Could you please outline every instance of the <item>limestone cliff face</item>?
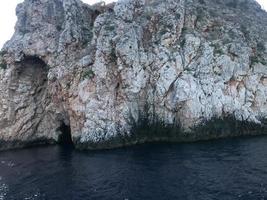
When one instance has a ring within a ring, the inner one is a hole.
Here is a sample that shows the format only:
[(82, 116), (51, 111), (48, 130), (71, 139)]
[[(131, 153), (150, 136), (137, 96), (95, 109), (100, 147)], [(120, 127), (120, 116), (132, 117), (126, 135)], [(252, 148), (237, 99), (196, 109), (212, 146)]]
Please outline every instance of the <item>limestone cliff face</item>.
[(266, 134), (267, 100), (267, 15), (254, 0), (120, 0), (115, 4), (89, 6), (78, 0), (26, 0), (16, 8), (18, 19), (15, 34), (5, 45), (1, 53), (0, 88), (0, 149), (20, 147), (38, 143), (53, 143), (58, 141), (66, 127), (70, 127), (72, 139), (76, 146), (82, 148), (107, 148), (149, 141), (190, 141), (248, 134)]

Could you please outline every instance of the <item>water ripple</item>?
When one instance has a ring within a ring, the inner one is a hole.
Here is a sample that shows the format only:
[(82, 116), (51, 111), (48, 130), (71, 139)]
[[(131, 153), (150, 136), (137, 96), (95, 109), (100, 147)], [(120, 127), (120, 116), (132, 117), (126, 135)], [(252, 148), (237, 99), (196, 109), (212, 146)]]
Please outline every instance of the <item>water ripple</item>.
[(6, 198), (8, 190), (8, 185), (7, 185), (4, 183), (2, 183), (2, 177), (0, 177), (0, 200), (4, 200), (8, 198)]
[(179, 200), (211, 200), (215, 199), (226, 200), (259, 200), (267, 198), (267, 137), (259, 137), (250, 139), (233, 139), (190, 144), (151, 144), (107, 151), (81, 152), (54, 146), (13, 151), (0, 153), (0, 200), (51, 200), (81, 200), (85, 199), (116, 200), (137, 200), (141, 199), (150, 200), (168, 200), (172, 199)]

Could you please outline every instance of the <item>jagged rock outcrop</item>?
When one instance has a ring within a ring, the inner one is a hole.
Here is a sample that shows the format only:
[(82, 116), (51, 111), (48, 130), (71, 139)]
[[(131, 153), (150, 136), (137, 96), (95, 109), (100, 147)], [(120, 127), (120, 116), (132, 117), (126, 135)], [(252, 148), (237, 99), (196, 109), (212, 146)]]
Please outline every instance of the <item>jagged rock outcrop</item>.
[(267, 15), (254, 0), (119, 0), (116, 4), (92, 6), (87, 5), (78, 0), (25, 0), (17, 9), (18, 22), (13, 37), (5, 45), (1, 53), (0, 90), (1, 94), (0, 105), (0, 149), (20, 147), (38, 143), (53, 143), (58, 141), (66, 127), (70, 127), (72, 139), (76, 146), (82, 148), (107, 148), (149, 141), (191, 141), (249, 134), (266, 134), (267, 100)]

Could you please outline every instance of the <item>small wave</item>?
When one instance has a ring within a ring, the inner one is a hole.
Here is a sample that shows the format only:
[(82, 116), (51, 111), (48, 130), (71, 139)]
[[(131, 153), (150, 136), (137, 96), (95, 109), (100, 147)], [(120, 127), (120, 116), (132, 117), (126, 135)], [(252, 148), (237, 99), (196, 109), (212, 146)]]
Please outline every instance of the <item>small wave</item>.
[(1, 164), (9, 167), (14, 167), (15, 165), (15, 163), (11, 161), (1, 161)]
[[(7, 185), (4, 183), (0, 183), (0, 200), (5, 200), (7, 195), (8, 189), (8, 185)], [(0, 177), (0, 182), (2, 179), (2, 177)]]
[(26, 197), (24, 197), (24, 200), (35, 200), (44, 199), (44, 195), (42, 194), (38, 191), (38, 192), (33, 193), (35, 194), (31, 194)]

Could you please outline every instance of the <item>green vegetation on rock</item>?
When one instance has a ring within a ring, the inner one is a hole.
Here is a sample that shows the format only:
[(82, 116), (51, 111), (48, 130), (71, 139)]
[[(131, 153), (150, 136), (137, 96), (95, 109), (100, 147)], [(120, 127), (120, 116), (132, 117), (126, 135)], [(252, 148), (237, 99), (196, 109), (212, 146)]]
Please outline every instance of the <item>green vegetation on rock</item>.
[(95, 74), (93, 70), (91, 69), (89, 69), (85, 71), (84, 72), (82, 76), (83, 80), (88, 79), (93, 79), (95, 76)]

